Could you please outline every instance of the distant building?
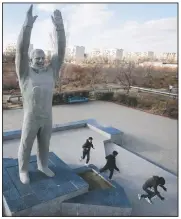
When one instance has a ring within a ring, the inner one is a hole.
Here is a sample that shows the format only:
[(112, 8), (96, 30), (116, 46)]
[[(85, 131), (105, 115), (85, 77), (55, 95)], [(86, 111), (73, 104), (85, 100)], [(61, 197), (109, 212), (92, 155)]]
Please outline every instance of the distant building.
[(123, 58), (123, 49), (111, 49), (110, 52), (110, 57), (109, 58), (122, 60)]
[(106, 57), (110, 59), (121, 59), (119, 60), (123, 59), (123, 49), (99, 49), (95, 48), (95, 50), (94, 48), (90, 54), (91, 57), (97, 57), (101, 56)]
[(103, 55), (104, 53), (104, 52), (100, 50), (102, 49), (95, 48), (91, 51), (90, 56), (93, 57), (97, 57)]
[(75, 57), (76, 61), (79, 61), (84, 59), (85, 49), (85, 47), (83, 46), (75, 46)]
[(84, 59), (85, 59), (85, 47), (83, 46), (75, 46), (73, 47), (68, 47), (66, 48), (65, 57), (66, 61), (73, 63), (81, 61)]
[(153, 59), (154, 57), (154, 52), (152, 51), (148, 51), (148, 57), (149, 59)]
[(104, 49), (103, 51), (102, 49), (101, 55), (108, 58), (110, 57), (110, 50), (106, 49)]
[(162, 56), (164, 60), (177, 62), (177, 53), (163, 53), (163, 55)]
[(154, 52), (150, 51), (146, 52), (125, 52), (124, 55), (125, 59), (133, 60), (135, 61), (147, 59), (154, 59)]
[(116, 52), (116, 59), (122, 60), (123, 59), (123, 55), (124, 51), (123, 49), (117, 49)]
[(74, 47), (72, 48), (68, 48), (67, 46), (65, 53), (65, 58), (68, 59), (74, 59), (75, 57), (75, 48)]

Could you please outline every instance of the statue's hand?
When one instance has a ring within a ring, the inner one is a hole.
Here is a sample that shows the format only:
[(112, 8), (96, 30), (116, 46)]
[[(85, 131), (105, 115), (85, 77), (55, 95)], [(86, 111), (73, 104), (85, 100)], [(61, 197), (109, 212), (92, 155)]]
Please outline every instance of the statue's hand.
[(57, 30), (61, 30), (63, 27), (63, 21), (61, 13), (59, 10), (55, 10), (54, 13), (54, 14), (52, 17), (51, 15), (52, 21)]
[(33, 6), (32, 4), (27, 12), (25, 24), (28, 26), (32, 27), (33, 25), (33, 24), (38, 16), (32, 16), (32, 12)]

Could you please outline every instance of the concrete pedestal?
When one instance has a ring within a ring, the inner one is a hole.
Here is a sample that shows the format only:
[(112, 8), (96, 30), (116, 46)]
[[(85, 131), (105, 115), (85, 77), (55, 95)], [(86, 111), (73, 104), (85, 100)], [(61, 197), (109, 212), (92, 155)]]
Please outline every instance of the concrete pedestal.
[(37, 170), (36, 160), (36, 156), (32, 156), (29, 164), (30, 184), (25, 185), (20, 182), (18, 171), (18, 163), (17, 159), (4, 158), (3, 161), (3, 208), (4, 215), (9, 216), (52, 216), (57, 215), (57, 213), (61, 212), (61, 203), (65, 200), (69, 199), (88, 192), (88, 184), (80, 177), (73, 172), (70, 167), (61, 160), (53, 153), (51, 151), (49, 158), (49, 166), (51, 170), (55, 173), (54, 177), (50, 178), (45, 175)]

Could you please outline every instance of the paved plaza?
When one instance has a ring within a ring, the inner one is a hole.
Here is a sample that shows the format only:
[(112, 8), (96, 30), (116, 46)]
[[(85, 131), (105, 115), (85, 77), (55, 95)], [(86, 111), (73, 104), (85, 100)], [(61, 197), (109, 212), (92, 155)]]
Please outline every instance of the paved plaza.
[[(86, 127), (65, 131), (59, 131), (52, 134), (50, 146), (50, 152), (54, 153), (73, 169), (78, 168), (84, 165), (85, 161), (80, 162), (79, 159), (82, 153), (82, 146), (87, 136), (92, 136), (95, 150), (91, 149), (91, 155), (90, 164), (93, 164), (100, 169), (102, 167), (103, 167), (106, 161), (105, 156), (110, 154), (114, 150), (118, 151), (119, 153), (116, 160), (117, 165), (120, 170), (119, 174), (116, 170), (113, 179), (124, 189), (132, 207), (132, 216), (177, 216), (177, 200), (178, 202), (177, 178), (176, 176), (158, 167), (143, 159), (131, 152), (113, 143), (106, 142), (109, 138)], [(155, 204), (151, 205), (143, 200), (139, 201), (137, 197), (138, 193), (142, 193), (142, 186), (145, 181), (152, 175), (156, 175), (165, 177), (166, 182), (167, 192), (164, 192), (161, 188), (157, 188), (165, 198), (164, 202), (157, 198), (153, 200)], [(5, 141), (3, 145), (3, 158), (17, 158), (17, 153), (20, 141), (21, 140), (17, 139), (13, 140)], [(32, 155), (36, 155), (37, 147), (37, 143), (35, 140), (34, 145), (32, 152)], [(104, 174), (109, 175), (108, 171)]]
[[(155, 162), (173, 172), (177, 174), (177, 142), (178, 128), (177, 130), (178, 121), (168, 118), (150, 114), (141, 111), (126, 107), (118, 105), (114, 103), (98, 101), (91, 102), (83, 104), (64, 105), (58, 106), (53, 106), (53, 124), (59, 124), (85, 119), (93, 118), (100, 122), (100, 123), (104, 125), (112, 126), (124, 132), (124, 137), (123, 142), (124, 146), (130, 150), (139, 154)], [(21, 129), (22, 122), (23, 118), (23, 109), (17, 109), (15, 110), (3, 110), (3, 131), (5, 131), (17, 129)], [(85, 138), (83, 135), (83, 139)]]

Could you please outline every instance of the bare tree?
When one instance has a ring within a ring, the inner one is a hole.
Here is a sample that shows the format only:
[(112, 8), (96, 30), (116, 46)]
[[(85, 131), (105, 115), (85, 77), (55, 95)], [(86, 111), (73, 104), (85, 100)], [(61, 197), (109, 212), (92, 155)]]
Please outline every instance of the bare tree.
[(99, 64), (95, 64), (91, 66), (90, 69), (90, 75), (89, 73), (90, 77), (90, 85), (92, 89), (95, 89), (95, 84), (99, 81), (101, 80), (101, 75), (102, 77), (101, 70), (101, 66)]
[(109, 78), (107, 74), (102, 74), (101, 81), (104, 85), (107, 89), (108, 88), (109, 80)]
[(135, 63), (133, 62), (129, 62), (127, 63), (125, 62), (119, 65), (117, 65), (117, 74), (116, 79), (123, 87), (124, 85), (124, 90), (125, 88), (127, 92), (125, 93), (129, 94), (130, 88), (131, 90), (132, 82), (132, 75), (134, 71), (135, 67)]
[(148, 80), (149, 88), (153, 88), (153, 65), (150, 65), (146, 67), (146, 80)]
[(12, 46), (9, 50), (4, 52), (3, 55), (3, 62), (13, 62), (14, 64), (15, 60), (16, 48), (15, 46)]

